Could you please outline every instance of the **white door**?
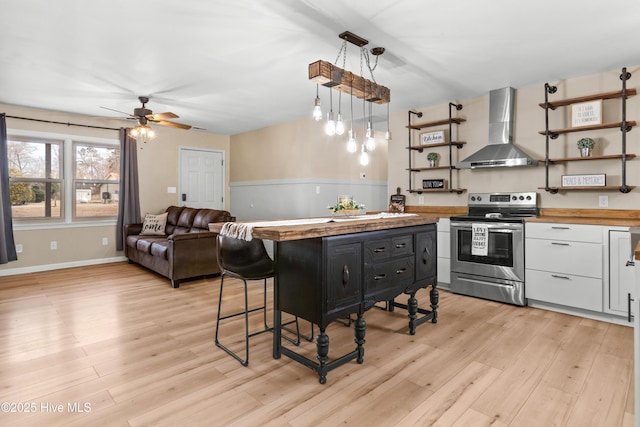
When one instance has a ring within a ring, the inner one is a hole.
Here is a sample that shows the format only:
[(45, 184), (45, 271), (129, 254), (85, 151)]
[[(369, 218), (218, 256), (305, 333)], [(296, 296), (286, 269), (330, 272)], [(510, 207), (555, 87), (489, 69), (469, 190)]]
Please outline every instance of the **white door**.
[(223, 155), (222, 151), (186, 148), (180, 148), (180, 182), (179, 205), (198, 208), (224, 209), (224, 176)]

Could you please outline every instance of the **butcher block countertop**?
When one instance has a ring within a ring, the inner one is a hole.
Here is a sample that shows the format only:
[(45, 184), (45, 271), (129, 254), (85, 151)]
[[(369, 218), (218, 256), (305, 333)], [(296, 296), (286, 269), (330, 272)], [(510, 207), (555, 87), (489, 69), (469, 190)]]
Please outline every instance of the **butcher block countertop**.
[(572, 209), (550, 208), (540, 208), (540, 215), (534, 218), (527, 218), (525, 222), (542, 222), (561, 223), (584, 224), (615, 226), (630, 226), (628, 227), (640, 226), (640, 211), (636, 210), (591, 209)]
[[(334, 222), (329, 222), (306, 224), (269, 226), (256, 226), (253, 230), (253, 237), (267, 240), (280, 241), (297, 240), (310, 238), (323, 237), (363, 232), (431, 224), (437, 222), (439, 218), (422, 214), (403, 216), (367, 219), (367, 215), (352, 218), (340, 219)], [(210, 223), (209, 226), (210, 231), (216, 232), (220, 231), (225, 223)], [(261, 224), (268, 221), (260, 221)], [(327, 217), (327, 222), (331, 219)]]

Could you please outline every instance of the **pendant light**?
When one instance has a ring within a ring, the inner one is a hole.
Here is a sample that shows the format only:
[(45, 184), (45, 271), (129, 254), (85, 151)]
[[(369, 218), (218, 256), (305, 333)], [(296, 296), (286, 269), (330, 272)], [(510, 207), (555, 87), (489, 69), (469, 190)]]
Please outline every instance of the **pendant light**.
[(392, 138), (390, 128), (389, 108), (389, 106), (390, 102), (388, 103), (387, 104), (387, 130), (385, 135), (385, 139), (389, 142)]
[(332, 90), (333, 89), (329, 88), (330, 96), (330, 111), (328, 112), (326, 125), (325, 126), (325, 132), (328, 136), (332, 136), (335, 135), (336, 131), (336, 127), (334, 119), (334, 115), (332, 109)]
[(321, 102), (319, 96), (319, 86), (317, 83), (317, 95), (315, 99), (315, 105), (314, 107), (312, 116), (315, 121), (319, 121), (321, 120), (323, 116), (321, 108)]
[(360, 163), (360, 165), (364, 166), (368, 165), (369, 161), (369, 157), (367, 151), (366, 144), (363, 144), (361, 149), (361, 153), (359, 161)]
[(341, 112), (341, 93), (343, 92), (339, 92), (339, 107), (338, 111), (337, 120), (335, 124), (335, 133), (338, 135), (343, 135), (345, 130), (344, 123)]
[(372, 127), (372, 102), (369, 102), (369, 118), (367, 123), (366, 138), (365, 142), (367, 150), (368, 151), (374, 151), (375, 149), (375, 140), (374, 135), (375, 137), (374, 131)]
[(355, 136), (356, 136), (353, 127), (353, 74), (350, 81), (350, 109), (351, 117), (350, 124), (349, 137), (347, 143), (347, 151), (350, 153), (355, 153), (357, 150), (357, 144)]

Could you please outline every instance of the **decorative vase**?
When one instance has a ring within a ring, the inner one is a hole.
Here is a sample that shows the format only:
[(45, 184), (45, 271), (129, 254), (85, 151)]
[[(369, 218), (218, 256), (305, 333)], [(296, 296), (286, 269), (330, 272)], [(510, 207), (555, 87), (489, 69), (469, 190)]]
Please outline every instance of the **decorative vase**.
[(591, 151), (592, 149), (588, 147), (583, 147), (585, 148), (580, 148), (580, 151), (581, 157), (587, 157), (591, 156)]

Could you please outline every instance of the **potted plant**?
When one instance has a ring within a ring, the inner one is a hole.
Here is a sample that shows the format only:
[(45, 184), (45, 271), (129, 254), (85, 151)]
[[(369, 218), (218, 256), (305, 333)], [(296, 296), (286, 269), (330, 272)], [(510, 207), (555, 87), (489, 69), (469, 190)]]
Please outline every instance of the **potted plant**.
[(582, 157), (587, 157), (591, 155), (591, 151), (594, 147), (595, 145), (595, 141), (591, 138), (581, 138), (577, 141), (577, 145), (580, 150), (581, 156)]
[(432, 152), (431, 152), (427, 154), (427, 158), (429, 162), (429, 167), (435, 167), (436, 163), (437, 160), (439, 156), (438, 153)]

